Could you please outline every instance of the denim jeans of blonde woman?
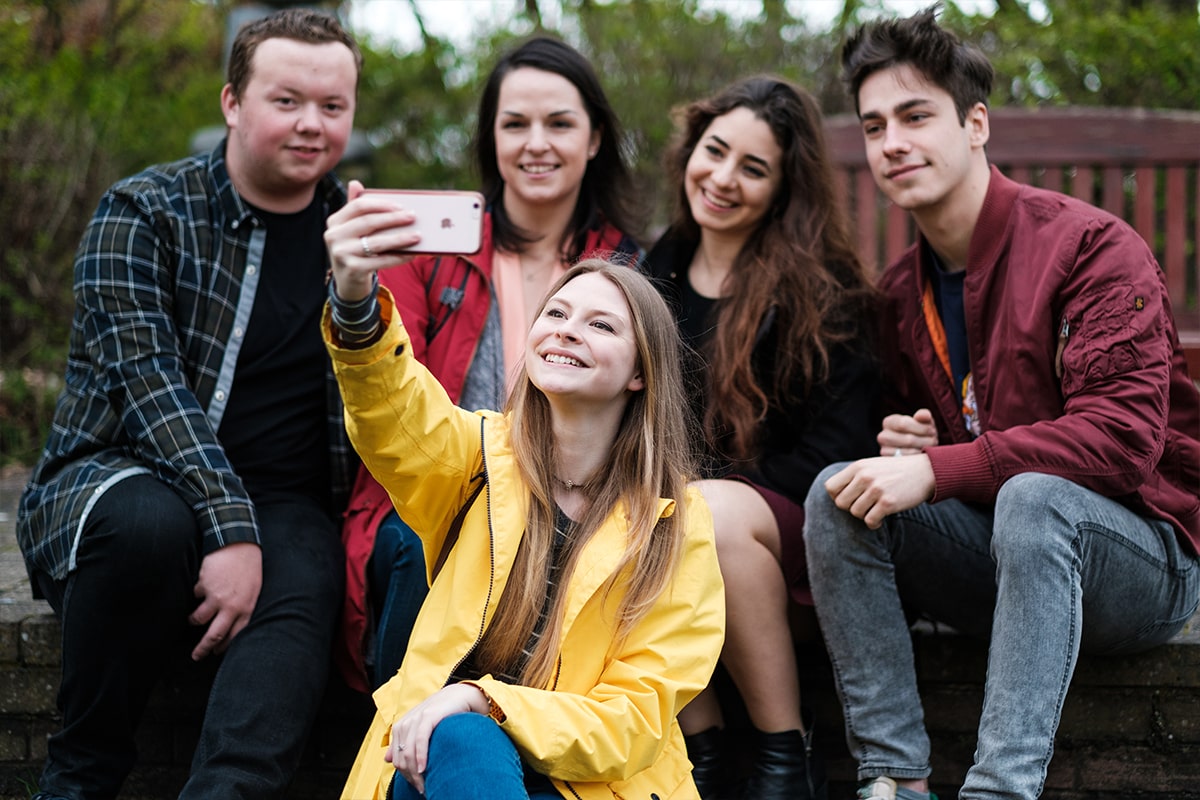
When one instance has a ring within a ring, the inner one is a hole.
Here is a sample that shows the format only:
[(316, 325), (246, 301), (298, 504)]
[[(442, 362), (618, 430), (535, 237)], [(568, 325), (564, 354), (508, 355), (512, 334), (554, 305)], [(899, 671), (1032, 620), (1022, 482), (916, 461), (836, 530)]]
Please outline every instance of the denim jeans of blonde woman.
[(435, 727), (429, 743), (428, 764), (424, 775), (425, 791), (422, 796), (396, 771), (386, 800), (563, 800), (548, 778), (535, 772), (522, 762), (512, 741), (490, 717), (473, 713), (462, 713), (446, 717)]
[(805, 538), (815, 604), (845, 715), (847, 741), (861, 780), (882, 775), (898, 778), (923, 778), (930, 774), (930, 746), (918, 691), (907, 615), (916, 614), (990, 640), (984, 699), (974, 762), (958, 796), (967, 800), (1035, 798), (1041, 794), (1064, 701), (1079, 653), (1115, 654), (1139, 651), (1167, 641), (1195, 612), (1200, 588), (1200, 566), (1167, 522), (1140, 516), (1122, 505), (1061, 478), (1033, 473), (1016, 476), (1003, 485), (993, 509), (947, 500), (894, 514), (876, 531), (835, 506), (822, 484), (843, 465), (834, 465), (816, 479), (807, 499)]

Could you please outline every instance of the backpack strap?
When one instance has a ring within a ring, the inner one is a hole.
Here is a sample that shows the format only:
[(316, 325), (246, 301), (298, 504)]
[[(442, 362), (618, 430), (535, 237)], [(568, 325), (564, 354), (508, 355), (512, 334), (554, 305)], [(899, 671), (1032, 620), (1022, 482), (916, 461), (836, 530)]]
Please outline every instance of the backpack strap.
[(478, 482), (450, 525), (441, 550), (431, 572), (431, 584), (440, 572), (452, 549), (458, 540), (465, 517), (483, 488), (487, 484), (483, 474), (476, 476)]
[[(465, 295), (465, 290), (471, 275), (471, 270), (468, 266), (465, 270), (457, 288), (449, 285), (443, 287), (436, 301), (439, 306), (438, 312), (429, 314), (425, 335), (427, 347), (461, 304)], [(427, 306), (431, 306), (433, 288), (443, 258), (439, 256), (436, 260), (425, 285)]]

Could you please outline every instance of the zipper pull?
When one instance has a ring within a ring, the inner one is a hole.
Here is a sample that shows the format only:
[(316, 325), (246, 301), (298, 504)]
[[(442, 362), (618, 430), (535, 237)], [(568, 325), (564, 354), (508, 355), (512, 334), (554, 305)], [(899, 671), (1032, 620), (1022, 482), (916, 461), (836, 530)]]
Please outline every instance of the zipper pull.
[(1069, 337), (1069, 320), (1065, 315), (1061, 321), (1054, 363), (1056, 377), (1061, 381), (1063, 374), (1062, 359), (1066, 344)]

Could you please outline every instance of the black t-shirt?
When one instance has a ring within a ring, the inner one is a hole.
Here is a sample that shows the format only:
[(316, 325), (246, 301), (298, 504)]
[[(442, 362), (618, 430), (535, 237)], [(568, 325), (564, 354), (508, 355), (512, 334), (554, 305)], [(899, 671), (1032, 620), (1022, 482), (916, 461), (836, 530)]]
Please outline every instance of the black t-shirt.
[(974, 437), (980, 434), (977, 406), (974, 395), (964, 301), (965, 270), (951, 272), (944, 270), (939, 259), (932, 249), (926, 247), (931, 266), (927, 271), (933, 290), (935, 302), (945, 335), (949, 362), (956, 394), (960, 400), (964, 426)]
[(678, 321), (680, 332), (686, 344), (697, 351), (701, 351), (715, 333), (718, 300), (701, 295), (692, 286), (686, 276), (680, 283), (680, 309)]
[(971, 371), (969, 355), (964, 303), (964, 286), (966, 271), (949, 272), (943, 268), (939, 258), (929, 248), (930, 264), (929, 277), (932, 283), (936, 305), (946, 337), (950, 363), (956, 390), (961, 390), (963, 383)]
[(237, 363), (228, 405), (218, 435), (234, 468), (254, 500), (259, 503), (281, 492), (301, 493), (330, 505), (330, 465), (326, 371), (328, 360), (318, 324), (326, 297), (325, 278), (327, 259), (323, 238), (325, 224), (322, 202), (316, 197), (305, 210), (292, 214), (277, 214), (254, 208), (256, 214), (266, 225), (267, 233), (256, 298)]

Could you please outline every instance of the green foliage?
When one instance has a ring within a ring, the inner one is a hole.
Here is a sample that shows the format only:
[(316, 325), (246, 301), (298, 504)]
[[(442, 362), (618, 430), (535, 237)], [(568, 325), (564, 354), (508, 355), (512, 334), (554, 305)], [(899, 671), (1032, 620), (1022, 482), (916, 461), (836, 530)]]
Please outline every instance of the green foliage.
[(470, 173), (469, 139), (473, 131), (473, 117), (476, 95), (474, 87), (453, 80), (454, 76), (474, 71), (446, 40), (430, 39), (423, 50), (401, 55), (364, 46), (364, 72), (356, 114), (356, 127), (366, 132), (373, 147), (372, 182), (378, 186), (414, 188), (473, 188), (476, 184)]
[(0, 370), (0, 468), (13, 464), (31, 464), (38, 456), (49, 432), (56, 398), (62, 387), (61, 375), (31, 369), (17, 370)]
[(953, 11), (946, 19), (987, 52), (997, 71), (994, 105), (1068, 105), (1200, 109), (1200, 15), (1195, 4), (1109, 0), (1047, 0), (1045, 18), (1032, 16), (1026, 4), (1001, 3), (993, 16), (966, 16)]
[(7, 188), (0, 198), (0, 343), (0, 366), (27, 365), (61, 374), (71, 314), (72, 257), (79, 237), (102, 191), (118, 177), (153, 163), (185, 154), (188, 138), (199, 125), (219, 120), (221, 19), (216, 6), (194, 3), (146, 3), (127, 1), (85, 4), (16, 2), (0, 13), (0, 71), (6, 77), (0, 85), (0, 184)]

